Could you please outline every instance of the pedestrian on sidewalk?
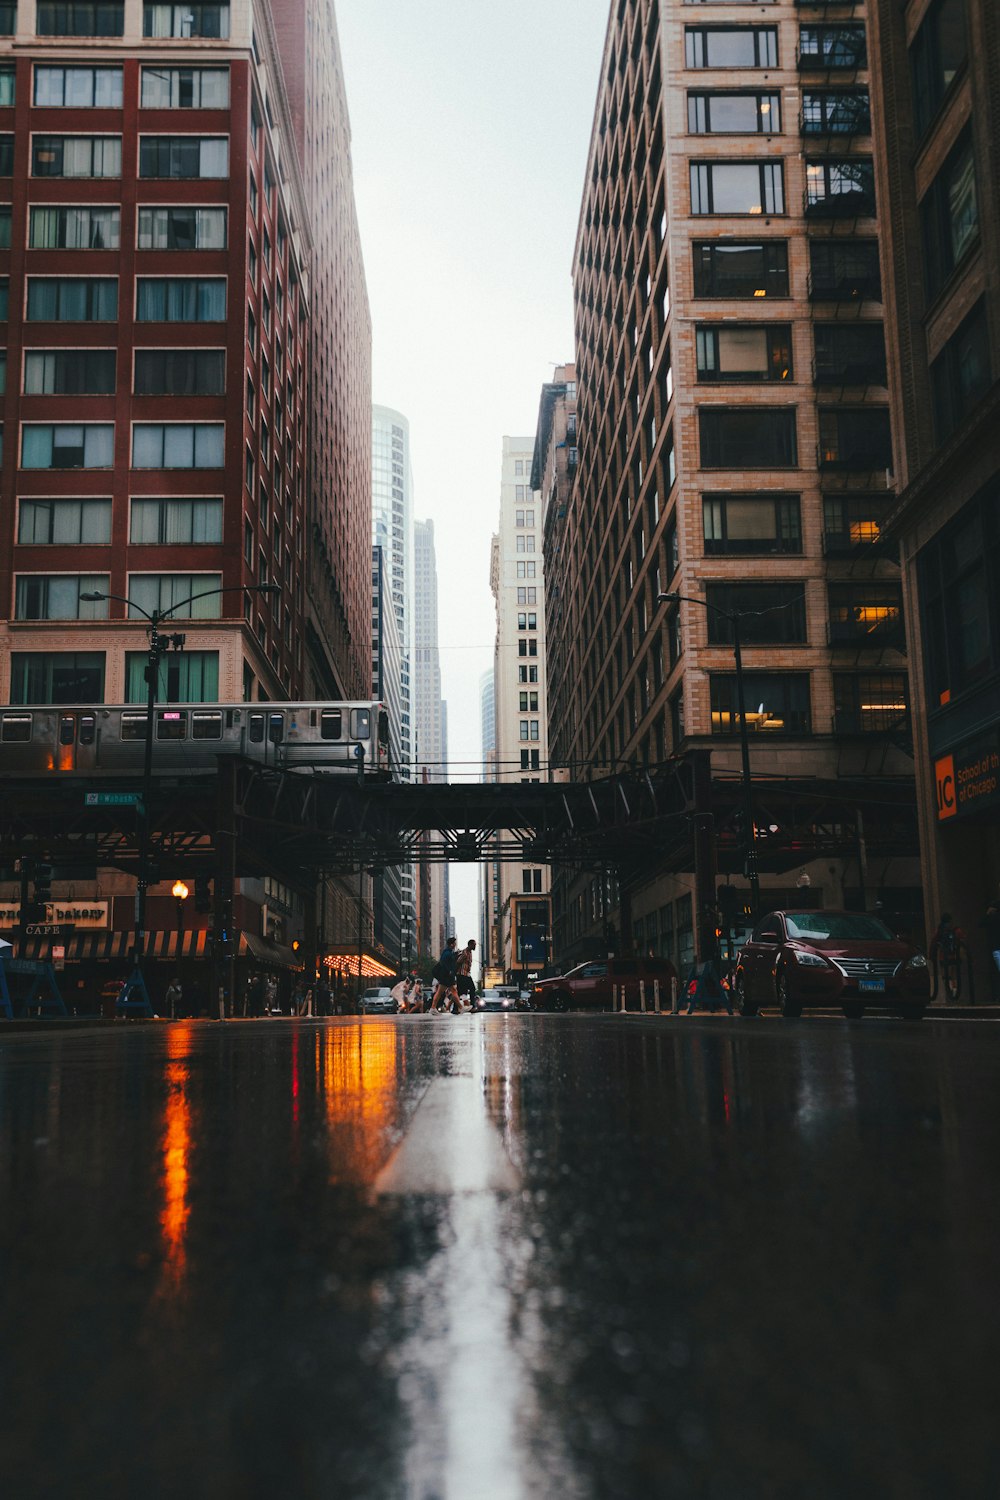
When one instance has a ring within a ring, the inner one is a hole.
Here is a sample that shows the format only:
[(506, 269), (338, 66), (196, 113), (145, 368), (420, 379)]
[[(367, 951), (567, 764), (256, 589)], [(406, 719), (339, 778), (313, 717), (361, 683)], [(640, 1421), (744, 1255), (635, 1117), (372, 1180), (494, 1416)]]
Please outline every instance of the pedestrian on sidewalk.
[(165, 1003), (167, 1011), (171, 1019), (175, 1019), (182, 1009), (183, 999), (183, 987), (179, 977), (175, 976), (170, 982), (165, 995)]
[(470, 939), (464, 949), (458, 954), (456, 963), (457, 986), (459, 995), (463, 998), (468, 998), (470, 1005), (474, 1005), (477, 995), (477, 989), (471, 973), (474, 953), (477, 945), (475, 939)]
[(432, 995), (430, 1009), (434, 1011), (444, 1011), (449, 1003), (445, 994), (455, 988), (457, 976), (457, 938), (450, 936), (431, 975), (436, 982), (436, 987)]

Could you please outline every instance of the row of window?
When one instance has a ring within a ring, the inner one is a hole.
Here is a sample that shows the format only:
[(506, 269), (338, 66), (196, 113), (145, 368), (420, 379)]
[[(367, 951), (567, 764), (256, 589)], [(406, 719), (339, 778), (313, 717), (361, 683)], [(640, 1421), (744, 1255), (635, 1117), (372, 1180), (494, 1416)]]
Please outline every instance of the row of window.
[[(788, 381), (794, 378), (791, 324), (734, 324), (696, 325), (696, 355), (698, 380), (705, 383)], [(843, 323), (814, 323), (814, 378), (817, 383), (886, 384), (886, 358), (882, 323)]]
[[(709, 673), (712, 735), (738, 735), (743, 718), (749, 732), (766, 737), (812, 734), (809, 673), (765, 673), (750, 670), (743, 674), (743, 694), (741, 702), (734, 674)], [(887, 732), (904, 728), (908, 715), (906, 674), (898, 673), (833, 673), (835, 731), (850, 733)]]
[[(28, 249), (116, 250), (120, 248), (121, 209), (117, 206), (99, 205), (29, 205)], [(139, 250), (224, 250), (227, 246), (227, 207), (221, 206), (170, 205), (166, 206), (140, 206), (138, 210), (136, 245)], [(11, 248), (12, 205), (0, 204), (0, 249)]]
[[(94, 620), (109, 618), (108, 599), (86, 599), (82, 596), (95, 593), (106, 594), (110, 587), (108, 575), (29, 574), (15, 576), (15, 620)], [(134, 619), (146, 618), (155, 611), (175, 610), (175, 618), (214, 619), (222, 616), (221, 574), (129, 574), (126, 592), (130, 603), (127, 617)]]
[[(702, 407), (698, 411), (702, 469), (758, 469), (791, 468), (799, 466), (795, 407)], [(892, 468), (891, 434), (887, 407), (819, 408), (819, 440), (817, 460), (820, 467), (862, 470), (887, 470)]]
[[(118, 179), (122, 176), (122, 137), (118, 135), (66, 135), (34, 134), (31, 141), (30, 173), (35, 178)], [(188, 180), (227, 179), (229, 175), (229, 140), (227, 136), (210, 137), (184, 136), (140, 136), (138, 178), (150, 180)], [(0, 176), (13, 176), (15, 136), (7, 133), (0, 136)]]
[[(783, 161), (691, 161), (690, 166), (691, 216), (783, 215), (786, 211)], [(869, 217), (875, 210), (874, 168), (870, 157), (806, 161), (806, 184), (805, 207), (807, 214), (821, 212)]]
[[(770, 25), (716, 25), (685, 28), (685, 62), (688, 69), (748, 69), (776, 68), (778, 64), (778, 27)], [(798, 56), (802, 66), (819, 66), (825, 69), (855, 69), (865, 67), (867, 59), (865, 28), (862, 24), (840, 24), (836, 25), (802, 25), (799, 29)]]
[[(35, 34), (42, 37), (124, 37), (125, 13), (124, 0), (35, 0)], [(182, 0), (182, 3), (148, 3), (143, 5), (143, 36), (149, 38), (228, 38), (230, 31), (230, 3), (200, 3)], [(13, 36), (16, 31), (17, 0), (6, 0), (0, 7), (0, 35)]]
[[(134, 353), (133, 394), (144, 395), (208, 396), (225, 394), (225, 349), (137, 349)], [(27, 350), (24, 354), (23, 392), (29, 395), (42, 394), (103, 395), (116, 393), (117, 350), (111, 349), (61, 349)]]
[[(768, 136), (782, 133), (781, 95), (777, 92), (739, 91), (699, 92), (688, 92), (688, 129), (691, 134), (763, 134)], [(807, 90), (802, 92), (800, 124), (801, 134), (808, 136), (851, 136), (870, 133), (870, 109), (867, 89), (829, 91)]]
[[(221, 497), (133, 497), (130, 502), (130, 545), (218, 545), (223, 540), (223, 501)], [(18, 505), (17, 542), (23, 545), (110, 545), (112, 538), (112, 502), (110, 498), (46, 498), (22, 497)]]
[[(786, 492), (756, 493), (705, 493), (702, 498), (703, 539), (705, 555), (795, 555), (803, 552), (803, 539), (800, 495)], [(825, 551), (828, 555), (845, 554), (872, 546), (879, 541), (891, 503), (890, 497), (883, 493), (823, 496), (822, 525)]]
[[(216, 469), (224, 467), (224, 423), (135, 423), (132, 428), (132, 468)], [(53, 470), (112, 468), (114, 461), (114, 424), (22, 424), (21, 468)]]
[[(760, 583), (707, 583), (705, 590), (707, 637), (709, 645), (733, 645), (732, 623), (727, 615), (741, 613), (740, 635), (744, 645), (792, 645), (808, 643), (804, 581), (785, 581)], [(865, 644), (875, 646), (901, 646), (903, 641), (901, 584), (870, 579), (864, 582), (828, 583), (829, 643)]]
[[(47, 108), (123, 108), (123, 67), (114, 65), (44, 64), (34, 65), (32, 98), (35, 106)], [(230, 101), (230, 75), (228, 67), (171, 67), (167, 63), (141, 67), (140, 107), (154, 109), (194, 108), (228, 109)], [(13, 66), (5, 66), (0, 72), (0, 106), (12, 107), (16, 101), (16, 76)]]
[[(26, 290), (25, 317), (28, 322), (116, 322), (119, 316), (119, 281), (117, 277), (42, 277), (28, 276)], [(151, 277), (136, 277), (135, 320), (139, 322), (226, 322), (227, 281), (225, 277)]]
[[(104, 652), (11, 652), (11, 704), (95, 704), (104, 702), (106, 661)], [(163, 654), (160, 661), (157, 697), (161, 703), (209, 703), (219, 701), (219, 660), (217, 652), (188, 649), (183, 652)], [(148, 691), (145, 676), (148, 652), (125, 652), (125, 702), (145, 703)]]

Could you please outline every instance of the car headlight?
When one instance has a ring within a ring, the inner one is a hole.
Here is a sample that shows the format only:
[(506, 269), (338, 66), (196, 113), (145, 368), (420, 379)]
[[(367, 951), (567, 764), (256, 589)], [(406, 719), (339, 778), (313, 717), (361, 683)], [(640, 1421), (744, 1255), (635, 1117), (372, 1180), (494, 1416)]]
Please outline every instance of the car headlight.
[(502, 1003), (502, 1008), (509, 1009), (511, 1005), (511, 1001), (505, 998)]
[(795, 961), (800, 966), (826, 969), (828, 966), (827, 961), (819, 955), (801, 951), (795, 951)]
[(922, 970), (927, 969), (928, 965), (926, 957), (922, 953), (917, 953), (910, 959), (906, 965), (906, 970)]

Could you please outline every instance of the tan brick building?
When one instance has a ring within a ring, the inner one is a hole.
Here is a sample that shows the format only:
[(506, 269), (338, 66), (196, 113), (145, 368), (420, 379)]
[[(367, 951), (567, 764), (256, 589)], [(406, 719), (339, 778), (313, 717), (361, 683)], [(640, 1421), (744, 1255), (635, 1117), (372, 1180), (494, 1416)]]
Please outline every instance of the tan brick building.
[[(897, 813), (912, 784), (899, 574), (880, 534), (891, 501), (892, 465), (869, 113), (866, 7), (799, 3), (694, 5), (675, 0), (621, 0), (610, 16), (574, 260), (579, 428), (577, 481), (559, 533), (545, 539), (560, 561), (549, 573), (550, 674), (573, 690), (552, 693), (552, 763), (585, 777), (671, 761), (689, 781), (691, 821), (713, 819), (695, 880), (693, 838), (682, 837), (668, 859), (672, 873), (653, 882), (649, 868), (555, 881), (554, 922), (556, 953), (566, 959), (629, 939), (688, 962), (701, 924), (708, 931), (717, 876), (741, 880), (743, 833), (739, 823), (740, 714), (749, 727), (765, 903), (810, 887), (810, 900), (911, 910), (917, 905), (915, 844)], [(744, 704), (736, 700), (732, 635), (724, 614), (740, 612), (746, 676)], [(663, 591), (692, 602), (659, 604)]]

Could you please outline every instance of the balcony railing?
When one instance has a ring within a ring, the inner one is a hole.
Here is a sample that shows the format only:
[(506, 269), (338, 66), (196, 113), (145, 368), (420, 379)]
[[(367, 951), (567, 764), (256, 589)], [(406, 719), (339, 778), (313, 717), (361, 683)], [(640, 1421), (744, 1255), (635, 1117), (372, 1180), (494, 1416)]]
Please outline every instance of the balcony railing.
[(817, 467), (821, 470), (846, 470), (890, 473), (892, 468), (892, 454), (890, 445), (874, 444), (861, 445), (856, 443), (852, 447), (821, 444), (817, 450)]
[(833, 647), (849, 647), (855, 649), (893, 649), (902, 651), (905, 647), (905, 632), (901, 618), (896, 615), (874, 623), (852, 620), (830, 620), (828, 630), (829, 644)]
[(910, 720), (907, 710), (880, 709), (876, 711), (857, 708), (835, 710), (833, 733), (847, 735), (887, 735), (909, 738)]
[(885, 386), (887, 377), (886, 366), (884, 360), (870, 359), (839, 362), (827, 359), (821, 360), (816, 359), (813, 368), (813, 383), (818, 386), (863, 386), (872, 385)]
[(874, 189), (857, 188), (847, 192), (829, 192), (807, 189), (804, 198), (804, 213), (807, 218), (830, 218), (873, 217), (876, 210)]
[(840, 277), (820, 276), (810, 273), (808, 279), (808, 294), (811, 301), (881, 301), (882, 293), (880, 276), (876, 273)]

